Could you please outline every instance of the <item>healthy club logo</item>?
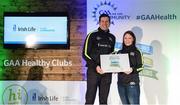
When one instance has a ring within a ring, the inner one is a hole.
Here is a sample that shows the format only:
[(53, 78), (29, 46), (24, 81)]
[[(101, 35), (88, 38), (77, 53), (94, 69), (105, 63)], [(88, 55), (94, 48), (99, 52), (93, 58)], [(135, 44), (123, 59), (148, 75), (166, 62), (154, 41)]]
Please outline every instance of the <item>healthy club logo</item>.
[(28, 100), (28, 96), (26, 91), (25, 88), (19, 85), (15, 84), (11, 85), (5, 88), (4, 92), (3, 93), (2, 99), (3, 105), (26, 105)]

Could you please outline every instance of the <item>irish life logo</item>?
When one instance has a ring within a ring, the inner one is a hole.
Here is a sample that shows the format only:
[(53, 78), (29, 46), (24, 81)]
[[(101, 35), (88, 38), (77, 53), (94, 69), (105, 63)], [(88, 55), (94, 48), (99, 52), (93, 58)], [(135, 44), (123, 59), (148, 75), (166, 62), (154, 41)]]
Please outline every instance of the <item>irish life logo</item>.
[(24, 87), (21, 86), (16, 84), (12, 84), (14, 85), (11, 85), (5, 88), (4, 92), (3, 93), (2, 99), (3, 105), (26, 105), (28, 100), (28, 95)]
[(16, 31), (20, 32), (24, 32), (22, 31), (27, 32), (25, 31), (30, 32), (35, 32), (37, 29), (35, 27), (31, 26), (25, 26), (21, 27), (23, 26), (19, 26), (15, 24), (14, 24), (12, 29), (13, 29), (14, 32), (18, 32)]

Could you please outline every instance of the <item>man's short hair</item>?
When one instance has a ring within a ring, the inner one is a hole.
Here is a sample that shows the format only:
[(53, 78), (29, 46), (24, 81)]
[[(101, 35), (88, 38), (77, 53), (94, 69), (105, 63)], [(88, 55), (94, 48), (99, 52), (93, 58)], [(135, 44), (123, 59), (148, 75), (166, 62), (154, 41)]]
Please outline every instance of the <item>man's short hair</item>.
[(102, 17), (108, 17), (109, 19), (109, 23), (110, 21), (110, 16), (106, 14), (101, 14), (99, 17), (99, 23)]

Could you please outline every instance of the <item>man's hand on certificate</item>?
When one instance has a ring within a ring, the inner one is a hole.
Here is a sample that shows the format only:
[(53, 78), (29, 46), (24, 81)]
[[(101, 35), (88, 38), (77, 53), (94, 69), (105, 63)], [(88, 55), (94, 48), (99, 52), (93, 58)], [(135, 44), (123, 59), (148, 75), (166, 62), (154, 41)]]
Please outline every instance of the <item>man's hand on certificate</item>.
[(128, 68), (130, 69), (124, 72), (124, 73), (128, 75), (129, 74), (134, 70), (132, 68)]
[(104, 73), (100, 66), (97, 66), (96, 69), (97, 73), (101, 74), (105, 74)]

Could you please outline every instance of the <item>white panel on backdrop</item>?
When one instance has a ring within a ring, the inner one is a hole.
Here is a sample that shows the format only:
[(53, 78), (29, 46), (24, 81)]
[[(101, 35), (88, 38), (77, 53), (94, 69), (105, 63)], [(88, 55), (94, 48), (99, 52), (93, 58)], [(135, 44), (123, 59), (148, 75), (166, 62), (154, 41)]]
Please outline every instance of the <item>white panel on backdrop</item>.
[(0, 81), (0, 84), (4, 85), (1, 88), (0, 97), (2, 100), (1, 102), (0, 100), (0, 104), (9, 104), (26, 105), (24, 104), (30, 105), (34, 104), (50, 105), (58, 105), (63, 104), (72, 105), (76, 104), (79, 105), (83, 105), (84, 103), (86, 86), (86, 82), (84, 81)]
[[(30, 105), (34, 104), (49, 105), (84, 105), (85, 101), (86, 83), (86, 81), (0, 81), (0, 84), (2, 84), (1, 89), (0, 95), (0, 99), (2, 99), (2, 101), (0, 101), (0, 104), (19, 104), (17, 105), (23, 104)], [(114, 82), (112, 83), (109, 96), (108, 101), (109, 104), (116, 105), (120, 103), (119, 100), (119, 96), (117, 92), (117, 74), (113, 74), (113, 80)], [(98, 101), (96, 101), (94, 105), (98, 105)], [(96, 100), (98, 100), (98, 96), (97, 98)]]

